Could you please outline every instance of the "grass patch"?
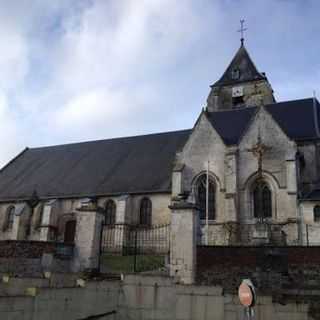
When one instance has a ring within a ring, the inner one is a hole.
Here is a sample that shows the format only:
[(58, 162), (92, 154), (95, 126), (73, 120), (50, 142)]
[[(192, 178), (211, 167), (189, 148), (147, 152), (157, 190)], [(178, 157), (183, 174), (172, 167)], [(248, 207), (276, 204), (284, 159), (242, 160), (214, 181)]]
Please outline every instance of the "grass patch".
[[(115, 273), (125, 273), (134, 272), (134, 256), (130, 255), (131, 256), (112, 255), (104, 254), (101, 258), (102, 270)], [(156, 270), (164, 267), (165, 263), (165, 257), (156, 255), (136, 255), (136, 272), (149, 271)]]

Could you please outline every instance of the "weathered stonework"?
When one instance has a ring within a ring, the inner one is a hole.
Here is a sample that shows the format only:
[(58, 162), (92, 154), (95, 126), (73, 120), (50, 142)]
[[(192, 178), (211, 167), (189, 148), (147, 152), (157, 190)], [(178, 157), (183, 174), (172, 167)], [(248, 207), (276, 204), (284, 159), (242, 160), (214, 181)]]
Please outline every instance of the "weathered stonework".
[(170, 269), (170, 275), (176, 278), (180, 283), (191, 284), (195, 281), (196, 263), (196, 248), (197, 244), (196, 239), (197, 235), (196, 222), (196, 208), (192, 204), (185, 202), (181, 202), (177, 203), (173, 203), (170, 207), (172, 211), (171, 216), (171, 226)]
[[(241, 83), (237, 86), (243, 87), (243, 104), (238, 107), (249, 106), (256, 106), (270, 104), (274, 102), (273, 91), (269, 83), (265, 80), (260, 80), (262, 81), (254, 82)], [(232, 90), (236, 85), (230, 86), (216, 87), (212, 87), (212, 88), (207, 100), (207, 110), (211, 112), (223, 110), (228, 110), (236, 108), (238, 106), (233, 106), (232, 99)]]

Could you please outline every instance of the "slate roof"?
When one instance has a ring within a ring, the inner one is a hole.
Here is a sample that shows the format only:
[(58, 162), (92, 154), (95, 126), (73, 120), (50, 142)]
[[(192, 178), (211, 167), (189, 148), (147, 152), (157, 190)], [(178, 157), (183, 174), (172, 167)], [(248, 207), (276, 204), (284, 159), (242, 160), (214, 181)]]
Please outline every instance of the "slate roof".
[[(0, 172), (0, 201), (5, 201), (30, 198), (35, 190), (40, 198), (85, 197), (99, 195), (158, 192), (171, 192), (171, 173), (176, 152), (182, 148), (193, 130), (178, 131), (139, 136), (87, 142), (38, 148), (28, 148), (5, 166)], [(314, 113), (314, 102), (312, 98), (299, 100), (282, 102), (265, 106), (266, 109), (287, 135), (294, 140), (301, 140), (318, 139), (315, 124), (315, 117), (320, 118), (320, 109), (319, 102), (315, 101), (317, 109)], [(219, 111), (206, 114), (210, 122), (227, 145), (237, 144), (248, 127), (257, 111), (256, 107), (225, 111)]]
[(302, 200), (317, 201), (320, 200), (320, 189), (316, 189), (312, 191), (304, 197), (303, 196)]
[[(256, 67), (251, 58), (244, 45), (241, 46), (235, 55), (231, 62), (222, 76), (218, 81), (213, 84), (213, 86), (229, 85), (233, 85), (238, 83), (256, 80), (262, 80), (266, 79), (266, 76), (259, 72)], [(232, 71), (237, 69), (240, 71), (240, 75), (239, 79), (232, 79)]]
[[(305, 99), (282, 102), (273, 104), (266, 106), (266, 108), (272, 115), (275, 120), (289, 137), (294, 140), (308, 140), (317, 138), (317, 134), (315, 126), (316, 120), (319, 122), (320, 116), (320, 109), (319, 102), (310, 97), (309, 99)], [(316, 104), (316, 115), (317, 119), (315, 119), (314, 106), (314, 101)]]
[[(317, 134), (315, 126), (314, 99), (310, 98), (308, 99), (296, 100), (276, 103), (265, 106), (266, 111), (267, 110), (289, 138), (295, 141), (317, 139)], [(236, 109), (232, 110), (207, 113), (207, 117), (212, 125), (216, 130), (226, 145), (230, 145), (237, 144), (247, 128), (249, 127), (251, 120), (257, 111), (257, 107), (247, 107), (249, 108)], [(317, 110), (316, 114), (318, 119), (320, 119), (320, 106), (318, 101), (316, 101)]]
[(248, 108), (238, 109), (232, 110), (207, 113), (207, 117), (212, 125), (223, 140), (226, 145), (230, 145), (237, 144), (242, 135), (249, 124), (251, 119), (257, 111), (257, 107), (252, 107)]
[(191, 131), (185, 130), (179, 131), (139, 136), (87, 142), (38, 148), (27, 149), (18, 156), (0, 171), (0, 202), (12, 199), (29, 199), (36, 188), (39, 198), (85, 196), (125, 193), (154, 192), (171, 192), (171, 172), (175, 155), (178, 150), (182, 148)]

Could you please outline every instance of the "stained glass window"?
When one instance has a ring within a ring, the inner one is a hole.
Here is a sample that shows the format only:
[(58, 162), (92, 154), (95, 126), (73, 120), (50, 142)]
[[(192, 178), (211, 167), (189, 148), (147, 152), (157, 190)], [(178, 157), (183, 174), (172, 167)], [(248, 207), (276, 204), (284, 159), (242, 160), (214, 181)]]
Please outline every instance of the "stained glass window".
[(105, 224), (106, 224), (110, 225), (115, 224), (116, 220), (116, 205), (114, 201), (113, 200), (109, 200), (106, 202), (105, 211)]
[(265, 218), (272, 217), (272, 197), (271, 192), (267, 184), (263, 181), (257, 183), (253, 191), (254, 213), (254, 217), (257, 218)]
[[(197, 202), (199, 209), (200, 219), (205, 220), (206, 218), (206, 206), (207, 201), (206, 200), (207, 194), (206, 189), (207, 191), (207, 175), (203, 174), (205, 175), (200, 176), (198, 180), (197, 187)], [(214, 182), (209, 177), (208, 186), (209, 184), (208, 201), (208, 219), (210, 220), (214, 220), (215, 218), (215, 189)]]
[(140, 224), (143, 225), (148, 225), (148, 226), (152, 224), (152, 205), (151, 200), (147, 198), (143, 198), (141, 201), (140, 206)]

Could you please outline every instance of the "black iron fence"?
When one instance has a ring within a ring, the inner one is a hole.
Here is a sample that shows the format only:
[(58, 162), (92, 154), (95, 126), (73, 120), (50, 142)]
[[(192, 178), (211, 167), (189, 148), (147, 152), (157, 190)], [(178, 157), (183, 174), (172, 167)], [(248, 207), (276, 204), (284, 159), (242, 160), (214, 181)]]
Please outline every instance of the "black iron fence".
[(320, 244), (320, 225), (314, 224), (305, 224), (305, 228), (304, 232), (305, 232), (306, 245), (309, 246), (319, 246)]
[(162, 225), (146, 226), (123, 224), (116, 224), (112, 225), (104, 225), (103, 227), (101, 239), (101, 253), (102, 257), (101, 261), (105, 263), (108, 268), (115, 269), (117, 268), (111, 266), (119, 264), (120, 268), (126, 268), (120, 271), (144, 271), (162, 267), (164, 266), (170, 250), (170, 225)]
[(273, 223), (270, 221), (259, 221), (255, 222), (244, 222), (221, 222), (211, 223), (208, 225), (202, 224), (197, 227), (197, 245), (210, 245), (214, 246), (221, 245), (223, 246), (228, 245), (242, 246), (269, 245), (299, 245), (299, 237), (297, 223), (295, 222), (277, 223)]
[(211, 223), (208, 225), (202, 224), (198, 226), (197, 239), (197, 245), (222, 246), (259, 246), (263, 245), (282, 246), (320, 246), (320, 224), (316, 223), (300, 223), (296, 220), (291, 220), (284, 222), (273, 222), (269, 220), (263, 221), (241, 222), (221, 222)]
[(116, 224), (112, 225), (104, 225), (103, 227), (101, 247), (102, 252), (125, 255), (142, 254), (166, 254), (169, 252), (170, 230), (170, 225), (144, 226), (136, 226), (125, 224)]

